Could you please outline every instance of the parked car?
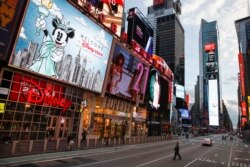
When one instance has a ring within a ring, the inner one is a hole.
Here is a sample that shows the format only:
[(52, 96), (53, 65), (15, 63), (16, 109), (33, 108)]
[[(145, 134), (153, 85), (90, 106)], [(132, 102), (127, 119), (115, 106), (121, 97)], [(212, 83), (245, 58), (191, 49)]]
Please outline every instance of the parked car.
[(204, 146), (205, 145), (212, 146), (213, 144), (212, 139), (210, 138), (204, 138), (202, 141), (202, 145)]

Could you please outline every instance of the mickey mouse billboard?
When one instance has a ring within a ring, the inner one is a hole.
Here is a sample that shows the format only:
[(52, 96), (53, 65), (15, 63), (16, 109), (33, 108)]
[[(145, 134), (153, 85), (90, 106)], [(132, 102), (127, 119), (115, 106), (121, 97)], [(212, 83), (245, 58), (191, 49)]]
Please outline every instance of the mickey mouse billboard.
[(49, 0), (31, 0), (28, 7), (14, 51), (13, 56), (9, 64), (12, 66), (23, 69), (75, 85), (100, 93), (102, 89), (112, 42), (112, 36), (84, 15), (65, 0), (54, 0), (53, 2)]

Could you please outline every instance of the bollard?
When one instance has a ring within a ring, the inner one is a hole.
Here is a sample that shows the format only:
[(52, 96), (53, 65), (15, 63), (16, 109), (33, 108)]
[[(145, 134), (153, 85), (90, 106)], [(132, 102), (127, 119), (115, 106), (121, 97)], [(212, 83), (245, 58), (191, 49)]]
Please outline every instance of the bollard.
[(44, 140), (44, 144), (43, 151), (45, 152), (47, 149), (48, 140), (46, 139)]
[(97, 138), (95, 138), (95, 147), (97, 147)]
[(19, 141), (13, 141), (11, 149), (11, 155), (15, 154), (16, 146), (18, 142)]
[(56, 150), (60, 149), (59, 148), (60, 140), (58, 137), (56, 144)]
[(33, 142), (34, 144), (33, 140), (30, 140), (28, 152), (30, 153), (31, 152), (33, 147)]

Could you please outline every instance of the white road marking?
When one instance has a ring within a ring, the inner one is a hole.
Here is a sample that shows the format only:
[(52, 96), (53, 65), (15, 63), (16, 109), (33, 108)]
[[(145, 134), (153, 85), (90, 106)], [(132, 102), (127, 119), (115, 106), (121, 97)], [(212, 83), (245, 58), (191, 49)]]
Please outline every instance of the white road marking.
[(198, 157), (183, 167), (187, 167), (188, 166), (199, 159), (201, 157), (212, 150), (211, 148), (210, 150), (209, 150), (202, 154)]
[(250, 159), (242, 158), (234, 158), (234, 160), (241, 160), (250, 161)]
[(245, 147), (248, 147), (248, 145), (245, 145)]
[[(144, 166), (169, 157), (174, 155), (174, 154), (172, 154), (156, 159), (152, 161), (149, 161), (149, 162), (143, 164), (141, 164), (134, 167), (141, 167), (141, 166)], [(188, 149), (186, 149), (180, 152), (183, 152), (188, 150), (194, 147), (190, 147)], [(196, 147), (197, 145), (196, 146), (193, 146)], [(199, 146), (199, 145), (198, 145)]]
[(228, 167), (230, 167), (231, 158), (232, 154), (233, 147), (231, 147), (230, 155), (228, 165)]
[(214, 157), (217, 157), (218, 155), (219, 154), (215, 154)]

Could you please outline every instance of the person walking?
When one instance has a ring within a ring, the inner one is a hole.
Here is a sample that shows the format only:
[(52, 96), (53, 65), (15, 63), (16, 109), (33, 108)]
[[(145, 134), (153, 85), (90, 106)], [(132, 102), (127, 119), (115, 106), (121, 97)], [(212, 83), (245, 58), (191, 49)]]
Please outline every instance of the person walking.
[(74, 142), (72, 134), (69, 134), (67, 138), (68, 148), (68, 150), (72, 150), (72, 149)]
[(87, 131), (84, 129), (81, 135), (82, 135), (82, 139), (81, 144), (82, 142), (83, 148), (86, 144), (87, 132)]
[(181, 157), (179, 153), (179, 143), (177, 142), (174, 149), (175, 153), (173, 160), (175, 160), (176, 156), (178, 155), (180, 161), (181, 159)]

